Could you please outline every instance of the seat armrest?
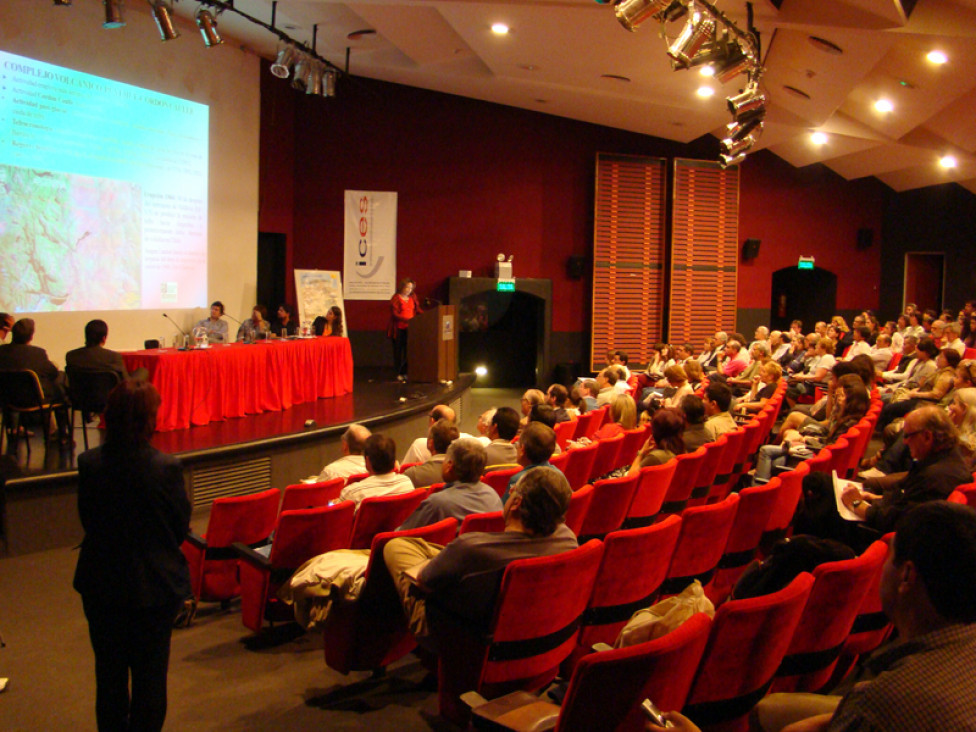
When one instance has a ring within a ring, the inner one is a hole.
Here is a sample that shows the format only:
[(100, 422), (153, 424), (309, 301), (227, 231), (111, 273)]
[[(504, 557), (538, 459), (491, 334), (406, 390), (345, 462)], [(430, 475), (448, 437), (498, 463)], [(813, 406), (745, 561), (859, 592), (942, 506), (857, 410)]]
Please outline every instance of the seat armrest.
[(205, 538), (190, 530), (185, 537), (185, 541), (201, 551), (206, 550), (207, 546), (207, 542)]
[(240, 542), (233, 542), (232, 547), (240, 556), (242, 560), (255, 567), (256, 569), (270, 571), (271, 567), (270, 558), (265, 556), (249, 546)]
[(599, 643), (593, 644), (591, 648), (595, 652), (601, 652), (606, 651), (613, 650), (613, 647), (606, 643)]

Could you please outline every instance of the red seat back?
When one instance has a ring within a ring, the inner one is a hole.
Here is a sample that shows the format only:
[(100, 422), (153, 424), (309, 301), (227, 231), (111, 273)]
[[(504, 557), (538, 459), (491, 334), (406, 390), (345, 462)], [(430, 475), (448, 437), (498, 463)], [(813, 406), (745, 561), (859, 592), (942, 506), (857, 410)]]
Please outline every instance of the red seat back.
[(847, 432), (832, 445), (829, 447), (831, 455), (830, 471), (836, 471), (838, 477), (842, 479), (846, 477), (856, 443), (856, 441), (859, 436), (859, 432), (855, 427)]
[(345, 478), (339, 477), (332, 480), (307, 484), (300, 484), (288, 485), (284, 490), (279, 513), (288, 510), (296, 510), (329, 505), (330, 501), (336, 500), (345, 484)]
[(723, 433), (716, 441), (707, 443), (703, 446), (706, 451), (699, 470), (687, 505), (692, 506), (706, 503), (713, 488), (715, 478), (718, 472), (719, 462), (728, 443), (727, 437)]
[(554, 430), (558, 444), (561, 450), (565, 450), (569, 441), (573, 439), (577, 427), (575, 419), (556, 423)]
[(556, 728), (557, 732), (574, 732), (643, 730), (647, 721), (639, 706), (644, 698), (652, 698), (663, 710), (680, 709), (684, 704), (709, 635), (712, 620), (704, 613), (697, 613), (672, 632), (657, 639), (629, 647), (591, 654), (581, 659), (572, 675)]
[[(884, 561), (872, 578), (846, 642), (833, 676), (838, 681), (843, 678), (860, 655), (872, 652), (882, 644), (891, 632), (892, 626), (890, 619), (883, 612), (880, 593), (881, 581)], [(887, 551), (891, 551), (890, 544), (894, 534), (890, 533), (881, 539), (889, 547)]]
[(594, 461), (589, 474), (587, 478), (587, 482), (592, 482), (596, 480), (601, 476), (619, 467), (619, 462), (618, 460), (625, 437), (622, 433), (613, 437), (604, 439), (597, 442), (598, 447)]
[(660, 512), (666, 514), (675, 513), (681, 513), (686, 506), (696, 482), (698, 475), (706, 455), (706, 449), (704, 445), (693, 452), (676, 456), (677, 464)]
[(587, 483), (599, 448), (599, 442), (569, 450), (569, 456), (564, 473), (572, 489), (577, 490)]
[(628, 510), (625, 526), (632, 527), (647, 525), (651, 523), (660, 511), (678, 464), (675, 458), (661, 465), (643, 467), (639, 473), (639, 479), (632, 503)]
[(760, 441), (762, 437), (762, 425), (760, 421), (754, 418), (743, 426), (746, 435), (741, 445), (741, 449), (736, 461), (734, 468), (735, 474), (733, 487), (743, 473), (748, 471), (753, 466), (754, 456), (758, 450)]
[(565, 450), (557, 455), (553, 455), (549, 460), (550, 464), (560, 470), (565, 476), (566, 470), (566, 465), (570, 457), (571, 450)]
[(578, 536), (579, 536), (594, 496), (594, 488), (592, 484), (588, 484), (579, 490), (573, 492), (565, 520), (566, 525)]
[(703, 729), (744, 730), (748, 728), (747, 717), (752, 708), (764, 695), (789, 645), (814, 582), (812, 574), (802, 572), (784, 590), (764, 596), (727, 602), (716, 611), (708, 643), (683, 711)]
[(967, 500), (966, 495), (962, 492), (958, 490), (953, 490), (947, 498), (946, 500), (951, 503), (955, 503), (963, 505), (967, 505)]
[(351, 529), (355, 507), (353, 502), (345, 501), (336, 505), (284, 511), (279, 515), (268, 566), (259, 568), (245, 559), (240, 562), (241, 611), (243, 625), (256, 632), (260, 631), (265, 620), (285, 620), (294, 618), (294, 610), (277, 599), (277, 591), (291, 573), (309, 559), (331, 550), (345, 548)]
[(577, 433), (577, 440), (581, 435), (591, 439), (593, 435), (606, 421), (609, 413), (609, 406), (604, 406), (593, 411), (591, 420), (586, 426), (585, 432), (581, 434)]
[(745, 429), (741, 427), (723, 435), (727, 440), (727, 445), (720, 458), (717, 473), (714, 480), (715, 490), (711, 491), (710, 495), (715, 495), (718, 499), (722, 499), (731, 491), (733, 484), (738, 478), (735, 468), (742, 445), (746, 437)]
[(583, 621), (583, 626), (576, 654), (577, 658), (589, 652), (594, 643), (603, 642), (612, 645), (625, 624), (637, 610), (650, 606), (655, 598), (659, 587), (665, 578), (681, 530), (681, 517), (670, 516), (660, 523), (640, 528), (610, 532), (605, 539), (604, 554)]
[(609, 532), (619, 529), (626, 517), (636, 491), (639, 475), (633, 475), (620, 478), (601, 480), (593, 484), (593, 496), (579, 535), (583, 537), (601, 537)]
[(810, 472), (819, 472), (830, 473), (833, 459), (833, 453), (827, 448), (823, 448), (818, 454), (806, 461), (805, 461), (809, 468)]
[(861, 556), (853, 559), (822, 564), (814, 570), (815, 583), (787, 652), (778, 671), (772, 690), (785, 692), (800, 691), (814, 692), (819, 690), (830, 678), (838, 657), (874, 577), (879, 571), (887, 555), (888, 547), (883, 541), (876, 541)]
[(662, 595), (670, 595), (679, 593), (696, 578), (705, 586), (713, 577), (724, 551), (735, 517), (739, 499), (738, 494), (732, 494), (719, 503), (689, 508), (682, 513), (681, 532), (668, 570), (667, 577), (661, 588)]
[(624, 441), (621, 447), (618, 457), (618, 466), (632, 464), (639, 450), (643, 445), (650, 434), (650, 424), (638, 427), (632, 430), (628, 430), (624, 432)]
[(464, 517), (459, 531), (459, 535), (471, 532), (490, 532), (495, 533), (504, 531), (504, 520), (502, 510), (493, 512), (470, 514)]
[[(575, 425), (575, 430), (571, 438), (573, 440), (577, 440), (586, 435), (590, 424), (596, 417), (596, 415), (599, 410), (592, 410), (592, 411), (582, 414), (573, 422)], [(599, 419), (602, 423), (602, 413)]]
[(493, 471), (485, 474), (482, 478), (482, 482), (492, 487), (498, 494), (500, 498), (505, 495), (511, 477), (523, 469), (520, 465), (516, 467)]
[(364, 549), (369, 548), (374, 537), (379, 533), (393, 531), (406, 520), (427, 496), (428, 490), (424, 487), (402, 494), (366, 498), (360, 503), (352, 529), (349, 545), (351, 549)]
[(955, 490), (963, 494), (969, 506), (976, 508), (976, 482), (974, 482), (957, 486)]

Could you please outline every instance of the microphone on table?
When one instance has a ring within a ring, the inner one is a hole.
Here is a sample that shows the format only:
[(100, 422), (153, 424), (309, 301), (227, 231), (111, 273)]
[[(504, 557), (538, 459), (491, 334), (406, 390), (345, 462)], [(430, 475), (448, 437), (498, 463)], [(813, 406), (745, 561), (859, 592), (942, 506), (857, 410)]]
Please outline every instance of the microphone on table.
[[(187, 333), (177, 324), (177, 322), (165, 313), (161, 313), (163, 317), (171, 322), (184, 337), (184, 344), (187, 344), (189, 340)], [(187, 345), (184, 345), (184, 347), (178, 350), (188, 350)]]
[(223, 316), (228, 318), (239, 325), (239, 326), (242, 325), (242, 321), (241, 321), (226, 313), (223, 313)]

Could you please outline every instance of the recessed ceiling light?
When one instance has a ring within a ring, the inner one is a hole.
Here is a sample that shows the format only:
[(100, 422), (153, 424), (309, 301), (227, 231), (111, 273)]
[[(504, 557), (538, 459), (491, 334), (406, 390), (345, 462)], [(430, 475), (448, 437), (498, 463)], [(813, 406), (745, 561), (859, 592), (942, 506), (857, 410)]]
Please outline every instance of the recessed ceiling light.
[(957, 167), (957, 161), (955, 157), (951, 155), (947, 155), (940, 158), (940, 162), (941, 167), (948, 169)]
[(360, 40), (366, 37), (376, 34), (376, 30), (372, 29), (361, 29), (349, 33), (347, 36), (347, 40), (354, 40), (352, 41)]
[(818, 131), (811, 133), (810, 139), (813, 144), (820, 146), (826, 144), (828, 140), (828, 137), (825, 133)]
[(614, 74), (602, 74), (600, 78), (628, 83), (632, 81), (630, 78), (622, 75)]
[(707, 77), (713, 77), (715, 74), (715, 69), (710, 65), (705, 65), (700, 68), (700, 75)]
[(784, 85), (782, 89), (792, 96), (803, 99), (807, 100), (811, 99), (810, 95), (803, 91), (795, 87), (787, 85)]
[(537, 71), (538, 69), (539, 68), (535, 65), (531, 64), (521, 64), (523, 65), (519, 65), (519, 68), (523, 70), (530, 71)]
[(943, 52), (939, 50), (933, 50), (928, 53), (926, 57), (929, 62), (933, 64), (939, 65), (944, 64), (948, 61), (947, 55)]
[(541, 98), (536, 98), (534, 101), (540, 104), (547, 104), (549, 100)]
[(834, 55), (838, 55), (843, 54), (843, 49), (837, 45), (826, 39), (816, 36), (809, 36), (808, 39), (813, 46), (819, 50)]
[(509, 26), (503, 23), (494, 23), (491, 27), (492, 32), (498, 35), (504, 35), (509, 34), (510, 30)]
[(703, 86), (698, 88), (697, 95), (703, 98), (708, 98), (714, 95), (715, 92), (714, 89), (708, 86)]
[(874, 106), (877, 111), (883, 113), (888, 113), (892, 112), (894, 108), (893, 104), (890, 100), (886, 99), (880, 99), (875, 102)]

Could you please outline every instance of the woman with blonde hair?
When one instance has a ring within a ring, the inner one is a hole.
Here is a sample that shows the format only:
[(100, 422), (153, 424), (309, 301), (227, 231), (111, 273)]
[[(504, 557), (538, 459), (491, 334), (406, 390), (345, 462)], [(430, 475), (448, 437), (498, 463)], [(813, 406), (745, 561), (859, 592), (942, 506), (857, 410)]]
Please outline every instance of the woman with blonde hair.
[(663, 399), (663, 406), (667, 408), (676, 407), (680, 404), (681, 400), (685, 396), (694, 392), (693, 388), (689, 382), (684, 367), (678, 364), (673, 364), (665, 369), (665, 376), (669, 385), (676, 390), (671, 396)]
[(760, 373), (752, 385), (750, 392), (736, 405), (735, 410), (744, 415), (761, 411), (777, 389), (782, 375), (782, 368), (780, 364), (774, 361), (769, 361), (760, 368)]
[(950, 419), (957, 428), (959, 433), (959, 444), (965, 460), (970, 470), (976, 467), (976, 387), (967, 387), (956, 390), (948, 409)]
[(588, 439), (584, 437), (577, 441), (571, 443), (571, 447), (585, 445), (601, 440), (615, 437), (626, 431), (634, 429), (637, 425), (637, 412), (635, 400), (628, 395), (619, 395), (611, 402), (609, 410), (610, 421), (605, 424)]

